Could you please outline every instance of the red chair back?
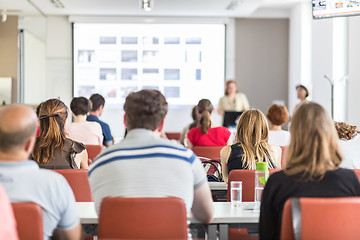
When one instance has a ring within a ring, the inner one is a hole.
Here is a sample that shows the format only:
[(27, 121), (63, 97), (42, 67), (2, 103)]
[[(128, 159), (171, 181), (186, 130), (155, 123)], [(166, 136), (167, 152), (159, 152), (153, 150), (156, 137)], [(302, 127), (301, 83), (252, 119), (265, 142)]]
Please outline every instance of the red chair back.
[(88, 171), (85, 169), (67, 169), (63, 170), (52, 170), (59, 173), (65, 177), (73, 191), (75, 198), (76, 202), (92, 202), (93, 200), (89, 182), (88, 179)]
[(220, 153), (221, 149), (225, 146), (196, 146), (191, 150), (199, 157), (203, 157), (215, 160), (219, 160), (220, 162)]
[[(253, 202), (254, 200), (255, 188), (255, 170), (231, 170), (229, 176), (228, 180), (227, 201), (231, 201), (230, 197), (230, 193), (231, 181), (242, 181), (242, 201), (247, 202)], [(269, 169), (269, 175), (270, 175), (275, 172), (282, 170), (280, 169)]]
[(178, 140), (176, 141), (180, 140), (181, 134), (180, 132), (166, 132), (165, 134), (168, 139), (171, 140)]
[(172, 197), (166, 198), (132, 198), (108, 197), (103, 199), (100, 208), (98, 231), (98, 235), (99, 239), (187, 239), (187, 218), (185, 205), (182, 199)]
[[(342, 239), (358, 239), (360, 235), (360, 229), (358, 225), (360, 221), (360, 197), (346, 197), (342, 198), (300, 198), (301, 226), (301, 235), (302, 239), (325, 239), (329, 240)], [(282, 218), (281, 239), (288, 240), (294, 239), (294, 234), (292, 226), (291, 200), (287, 200), (285, 204)]]
[(43, 223), (42, 210), (40, 206), (32, 202), (20, 202), (18, 203), (12, 203), (13, 208), (15, 217), (17, 224), (17, 228), (19, 239), (24, 240), (31, 240), (36, 239), (43, 240)]
[(360, 181), (360, 169), (352, 169), (356, 174), (358, 177)]
[(101, 145), (85, 145), (87, 153), (88, 153), (88, 158), (92, 160), (92, 161), (97, 157), (95, 156), (99, 155), (103, 148), (103, 146)]

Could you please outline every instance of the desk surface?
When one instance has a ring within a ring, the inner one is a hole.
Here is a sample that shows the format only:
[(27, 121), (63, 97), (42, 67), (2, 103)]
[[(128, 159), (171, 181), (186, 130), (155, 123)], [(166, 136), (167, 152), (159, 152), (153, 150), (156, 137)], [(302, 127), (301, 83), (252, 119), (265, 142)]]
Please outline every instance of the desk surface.
[(213, 191), (216, 190), (214, 191), (222, 190), (226, 191), (227, 189), (227, 183), (225, 182), (208, 182), (211, 190)]
[[(253, 203), (243, 203), (241, 207), (236, 208), (231, 206), (231, 202), (214, 202), (214, 219), (212, 224), (221, 224), (244, 223), (259, 223), (259, 212), (253, 212), (253, 210), (243, 210), (247, 207)], [(93, 202), (77, 202), (77, 209), (80, 220), (82, 224), (98, 224), (98, 218), (97, 214), (95, 210), (95, 206)], [(188, 217), (191, 223), (200, 223), (199, 221), (192, 217)]]

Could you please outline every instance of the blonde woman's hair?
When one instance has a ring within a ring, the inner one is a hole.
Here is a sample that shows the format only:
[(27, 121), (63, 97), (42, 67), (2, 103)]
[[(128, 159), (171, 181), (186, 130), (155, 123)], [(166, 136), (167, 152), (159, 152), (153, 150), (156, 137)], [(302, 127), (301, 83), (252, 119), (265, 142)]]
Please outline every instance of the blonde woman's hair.
[(32, 155), (33, 159), (39, 163), (47, 163), (53, 160), (54, 156), (54, 151), (57, 147), (63, 149), (64, 144), (66, 136), (64, 125), (68, 115), (68, 108), (61, 100), (57, 99), (49, 99), (41, 105), (39, 113), (40, 127), (40, 134), (36, 142)]
[(285, 173), (288, 175), (293, 175), (301, 173), (310, 180), (322, 179), (325, 173), (329, 171), (338, 169), (342, 159), (342, 154), (338, 142), (338, 137), (332, 120), (324, 108), (318, 104), (313, 102), (306, 102), (300, 105), (293, 117), (290, 129), (291, 137), (290, 145), (287, 150)]
[(201, 114), (200, 120), (199, 121), (200, 129), (203, 134), (207, 134), (211, 126), (211, 114), (214, 108), (213, 107), (212, 103), (207, 99), (201, 99), (198, 104), (197, 106), (198, 108), (198, 113)]
[(356, 136), (359, 132), (356, 126), (351, 125), (344, 122), (335, 122), (335, 127), (337, 131), (338, 135), (339, 138), (341, 139), (350, 140)]
[(260, 162), (263, 161), (268, 162), (268, 166), (275, 166), (275, 165), (270, 147), (268, 143), (268, 131), (269, 133), (268, 124), (265, 115), (259, 110), (255, 109), (251, 109), (246, 111), (241, 115), (237, 125), (237, 131), (235, 139), (235, 142), (241, 143), (242, 148), (244, 153), (241, 157), (243, 158), (243, 169), (256, 169), (256, 162)]

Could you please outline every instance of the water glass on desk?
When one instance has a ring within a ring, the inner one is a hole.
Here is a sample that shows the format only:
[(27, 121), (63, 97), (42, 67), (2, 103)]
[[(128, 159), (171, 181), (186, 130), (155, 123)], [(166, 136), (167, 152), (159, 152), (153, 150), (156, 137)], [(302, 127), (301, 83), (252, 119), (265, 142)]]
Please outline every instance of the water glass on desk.
[(242, 202), (242, 182), (240, 181), (232, 181), (230, 186), (231, 206), (234, 207), (240, 207)]

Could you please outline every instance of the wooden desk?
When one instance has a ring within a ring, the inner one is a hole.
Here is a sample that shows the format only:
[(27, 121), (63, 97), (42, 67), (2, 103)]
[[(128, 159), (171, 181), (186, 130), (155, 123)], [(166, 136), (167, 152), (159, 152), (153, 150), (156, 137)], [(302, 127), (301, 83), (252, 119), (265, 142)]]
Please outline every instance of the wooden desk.
[[(212, 223), (208, 225), (208, 233), (209, 239), (216, 239), (216, 231), (219, 231), (219, 235), (220, 239), (224, 240), (228, 239), (228, 231), (229, 225), (232, 226), (243, 227), (257, 229), (258, 224), (259, 220), (259, 213), (251, 210), (244, 210), (244, 207), (248, 207), (250, 203), (243, 203), (242, 207), (238, 208), (231, 207), (231, 202), (214, 202), (214, 218)], [(97, 214), (95, 210), (95, 204), (92, 202), (77, 202), (77, 209), (81, 224), (98, 224), (98, 218)], [(202, 224), (201, 222), (189, 215), (189, 220), (191, 224)]]

